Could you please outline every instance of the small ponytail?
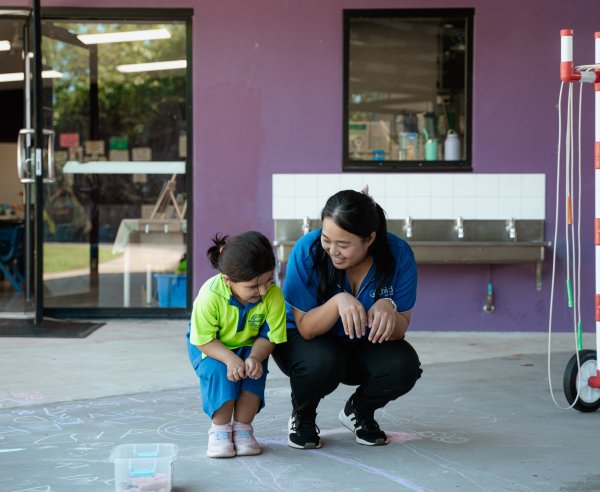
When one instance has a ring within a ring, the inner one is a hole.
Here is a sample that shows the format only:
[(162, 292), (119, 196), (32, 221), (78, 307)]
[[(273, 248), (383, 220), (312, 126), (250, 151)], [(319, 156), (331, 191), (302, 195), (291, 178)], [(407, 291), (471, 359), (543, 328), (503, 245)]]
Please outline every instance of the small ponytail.
[(220, 236), (217, 233), (212, 239), (213, 245), (208, 249), (206, 254), (210, 261), (213, 268), (218, 269), (219, 265), (219, 259), (229, 237), (228, 235)]
[(275, 258), (273, 248), (268, 238), (258, 231), (248, 231), (232, 237), (215, 235), (212, 239), (213, 245), (207, 251), (207, 255), (213, 267), (229, 277), (234, 282), (248, 281), (275, 269)]

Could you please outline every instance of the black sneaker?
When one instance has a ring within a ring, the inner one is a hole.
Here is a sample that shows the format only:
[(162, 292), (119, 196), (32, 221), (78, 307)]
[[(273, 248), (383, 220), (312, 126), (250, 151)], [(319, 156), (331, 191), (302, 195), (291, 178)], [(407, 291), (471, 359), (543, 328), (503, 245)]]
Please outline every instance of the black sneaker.
[(318, 432), (320, 432), (316, 424), (316, 413), (296, 412), (294, 411), (288, 422), (288, 446), (299, 449), (309, 449), (320, 448), (321, 444)]
[(377, 445), (383, 445), (389, 443), (386, 434), (380, 429), (379, 425), (374, 418), (374, 411), (366, 411), (356, 408), (352, 403), (352, 397), (346, 404), (339, 414), (339, 419), (343, 425), (352, 431), (355, 435), (356, 442), (360, 444), (372, 446)]

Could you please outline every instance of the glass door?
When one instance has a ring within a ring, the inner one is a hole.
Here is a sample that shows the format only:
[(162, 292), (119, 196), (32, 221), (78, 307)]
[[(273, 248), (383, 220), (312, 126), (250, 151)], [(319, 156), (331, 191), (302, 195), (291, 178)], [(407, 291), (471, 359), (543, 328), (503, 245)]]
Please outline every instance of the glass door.
[(43, 230), (44, 270), (43, 287), (45, 312), (60, 316), (99, 315), (125, 312), (139, 316), (165, 316), (165, 311), (184, 312), (188, 304), (187, 273), (187, 219), (188, 187), (186, 176), (188, 153), (189, 98), (188, 44), (189, 20), (168, 19), (134, 11), (123, 12), (81, 11), (64, 16), (58, 11), (45, 11), (42, 23), (44, 68), (52, 74), (43, 97), (43, 112), (56, 136), (56, 179), (48, 188), (44, 202)]
[[(23, 278), (14, 289), (0, 271), (0, 303), (5, 289), (9, 293), (18, 289), (26, 310), (35, 311), (37, 317), (100, 317), (106, 315), (164, 316), (172, 313), (185, 315), (190, 299), (187, 276), (190, 266), (187, 260), (188, 222), (191, 185), (187, 175), (191, 153), (191, 89), (191, 10), (71, 9), (44, 9), (41, 19), (38, 0), (27, 10), (16, 11), (0, 10), (0, 104), (8, 110), (13, 103), (16, 129), (8, 126), (12, 118), (0, 123), (0, 159), (9, 162), (15, 176), (5, 176), (12, 191), (17, 178), (22, 182), (18, 196), (4, 197), (0, 178), (0, 231), (8, 213), (22, 225), (20, 272)], [(3, 37), (8, 41), (11, 60), (18, 60), (18, 68), (7, 66), (9, 57), (3, 55)], [(15, 210), (5, 210), (5, 201), (16, 204)], [(4, 156), (4, 136), (8, 150)]]

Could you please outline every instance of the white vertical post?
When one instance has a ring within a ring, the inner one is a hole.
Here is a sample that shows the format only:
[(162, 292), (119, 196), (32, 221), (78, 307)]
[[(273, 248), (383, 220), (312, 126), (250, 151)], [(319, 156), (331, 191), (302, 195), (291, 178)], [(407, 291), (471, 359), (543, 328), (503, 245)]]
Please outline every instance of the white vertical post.
[[(597, 376), (600, 376), (600, 185), (600, 87), (600, 83), (594, 83), (595, 110), (595, 130), (594, 153), (595, 194), (595, 214), (594, 227), (595, 249), (595, 314), (596, 336), (596, 350)], [(595, 64), (600, 63), (600, 32), (594, 33), (595, 49)]]
[(149, 262), (146, 266), (146, 304), (149, 305), (152, 303), (152, 278), (151, 274), (152, 270), (152, 266)]
[(124, 261), (123, 284), (123, 307), (130, 307), (130, 245), (126, 243), (124, 250)]

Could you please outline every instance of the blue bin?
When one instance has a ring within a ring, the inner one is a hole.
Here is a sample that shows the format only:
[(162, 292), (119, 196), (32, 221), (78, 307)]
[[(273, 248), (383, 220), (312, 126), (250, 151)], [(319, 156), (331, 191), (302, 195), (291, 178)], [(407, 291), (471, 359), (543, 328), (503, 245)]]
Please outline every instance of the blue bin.
[(187, 281), (187, 276), (184, 274), (154, 274), (157, 283), (158, 303), (159, 307), (186, 307)]

